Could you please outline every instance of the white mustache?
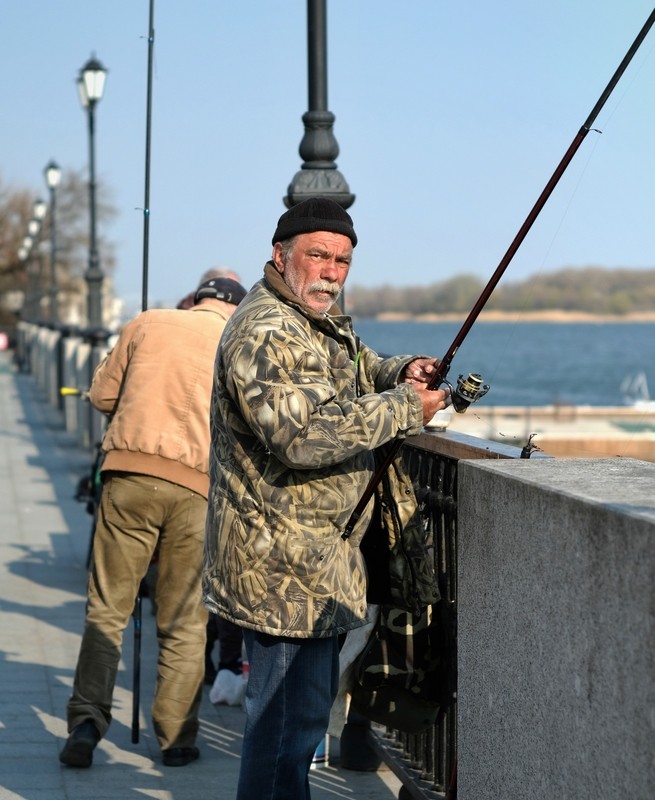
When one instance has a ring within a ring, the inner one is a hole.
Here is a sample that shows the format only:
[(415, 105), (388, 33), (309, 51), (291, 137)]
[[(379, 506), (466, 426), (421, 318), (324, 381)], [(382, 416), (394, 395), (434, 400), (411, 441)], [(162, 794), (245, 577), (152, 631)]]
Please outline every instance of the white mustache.
[(338, 296), (341, 290), (338, 283), (321, 280), (310, 285), (309, 290), (311, 292), (325, 292), (331, 294), (335, 298)]

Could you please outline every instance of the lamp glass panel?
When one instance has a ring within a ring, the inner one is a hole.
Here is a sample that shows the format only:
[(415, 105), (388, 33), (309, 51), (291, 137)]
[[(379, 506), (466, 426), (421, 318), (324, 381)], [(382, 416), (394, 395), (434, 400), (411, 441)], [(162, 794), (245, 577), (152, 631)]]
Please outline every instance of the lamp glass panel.
[(82, 76), (87, 100), (95, 102), (101, 99), (104, 89), (106, 74), (105, 70), (85, 70)]
[(61, 170), (58, 166), (54, 165), (49, 165), (46, 169), (46, 182), (48, 187), (52, 189), (57, 187), (61, 180)]

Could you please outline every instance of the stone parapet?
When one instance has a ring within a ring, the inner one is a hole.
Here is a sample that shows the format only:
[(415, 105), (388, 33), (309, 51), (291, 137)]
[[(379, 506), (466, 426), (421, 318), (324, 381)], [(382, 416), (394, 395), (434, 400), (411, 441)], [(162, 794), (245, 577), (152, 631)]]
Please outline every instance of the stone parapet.
[(590, 460), (540, 460), (460, 461), (458, 494), (458, 799), (465, 800), (574, 798), (596, 800), (622, 795), (636, 800), (649, 800), (655, 793), (655, 464), (628, 459)]

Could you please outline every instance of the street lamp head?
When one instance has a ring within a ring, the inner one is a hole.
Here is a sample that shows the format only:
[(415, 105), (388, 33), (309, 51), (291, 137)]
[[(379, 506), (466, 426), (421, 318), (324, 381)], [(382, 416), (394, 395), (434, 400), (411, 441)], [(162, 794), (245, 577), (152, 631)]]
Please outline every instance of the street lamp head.
[(22, 241), (22, 247), (26, 250), (28, 254), (31, 250), (33, 243), (33, 238), (30, 236), (25, 236)]
[(20, 261), (24, 261), (28, 258), (29, 253), (28, 249), (21, 245), (21, 246), (18, 251), (18, 257)]
[(61, 180), (61, 170), (58, 164), (52, 159), (46, 166), (44, 170), (44, 175), (45, 175), (47, 187), (52, 190), (58, 186)]
[(36, 219), (32, 219), (28, 222), (27, 229), (29, 236), (35, 238), (39, 231), (41, 226), (40, 220)]
[(33, 207), (34, 218), (39, 221), (44, 219), (46, 215), (47, 211), (47, 204), (44, 200), (39, 198), (34, 202)]
[(77, 82), (81, 101), (84, 108), (93, 106), (102, 98), (107, 72), (104, 66), (93, 55), (80, 71)]

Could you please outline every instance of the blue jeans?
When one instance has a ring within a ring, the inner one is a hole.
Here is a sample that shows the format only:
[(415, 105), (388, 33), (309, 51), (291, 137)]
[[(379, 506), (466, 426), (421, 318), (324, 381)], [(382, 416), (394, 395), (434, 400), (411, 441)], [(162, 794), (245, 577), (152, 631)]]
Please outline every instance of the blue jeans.
[(310, 798), (308, 775), (313, 756), (327, 729), (331, 707), (336, 696), (339, 676), (338, 637), (304, 639), (277, 637), (245, 629), (243, 633), (250, 669), (245, 700), (246, 722), (243, 743), (237, 800), (301, 800)]

